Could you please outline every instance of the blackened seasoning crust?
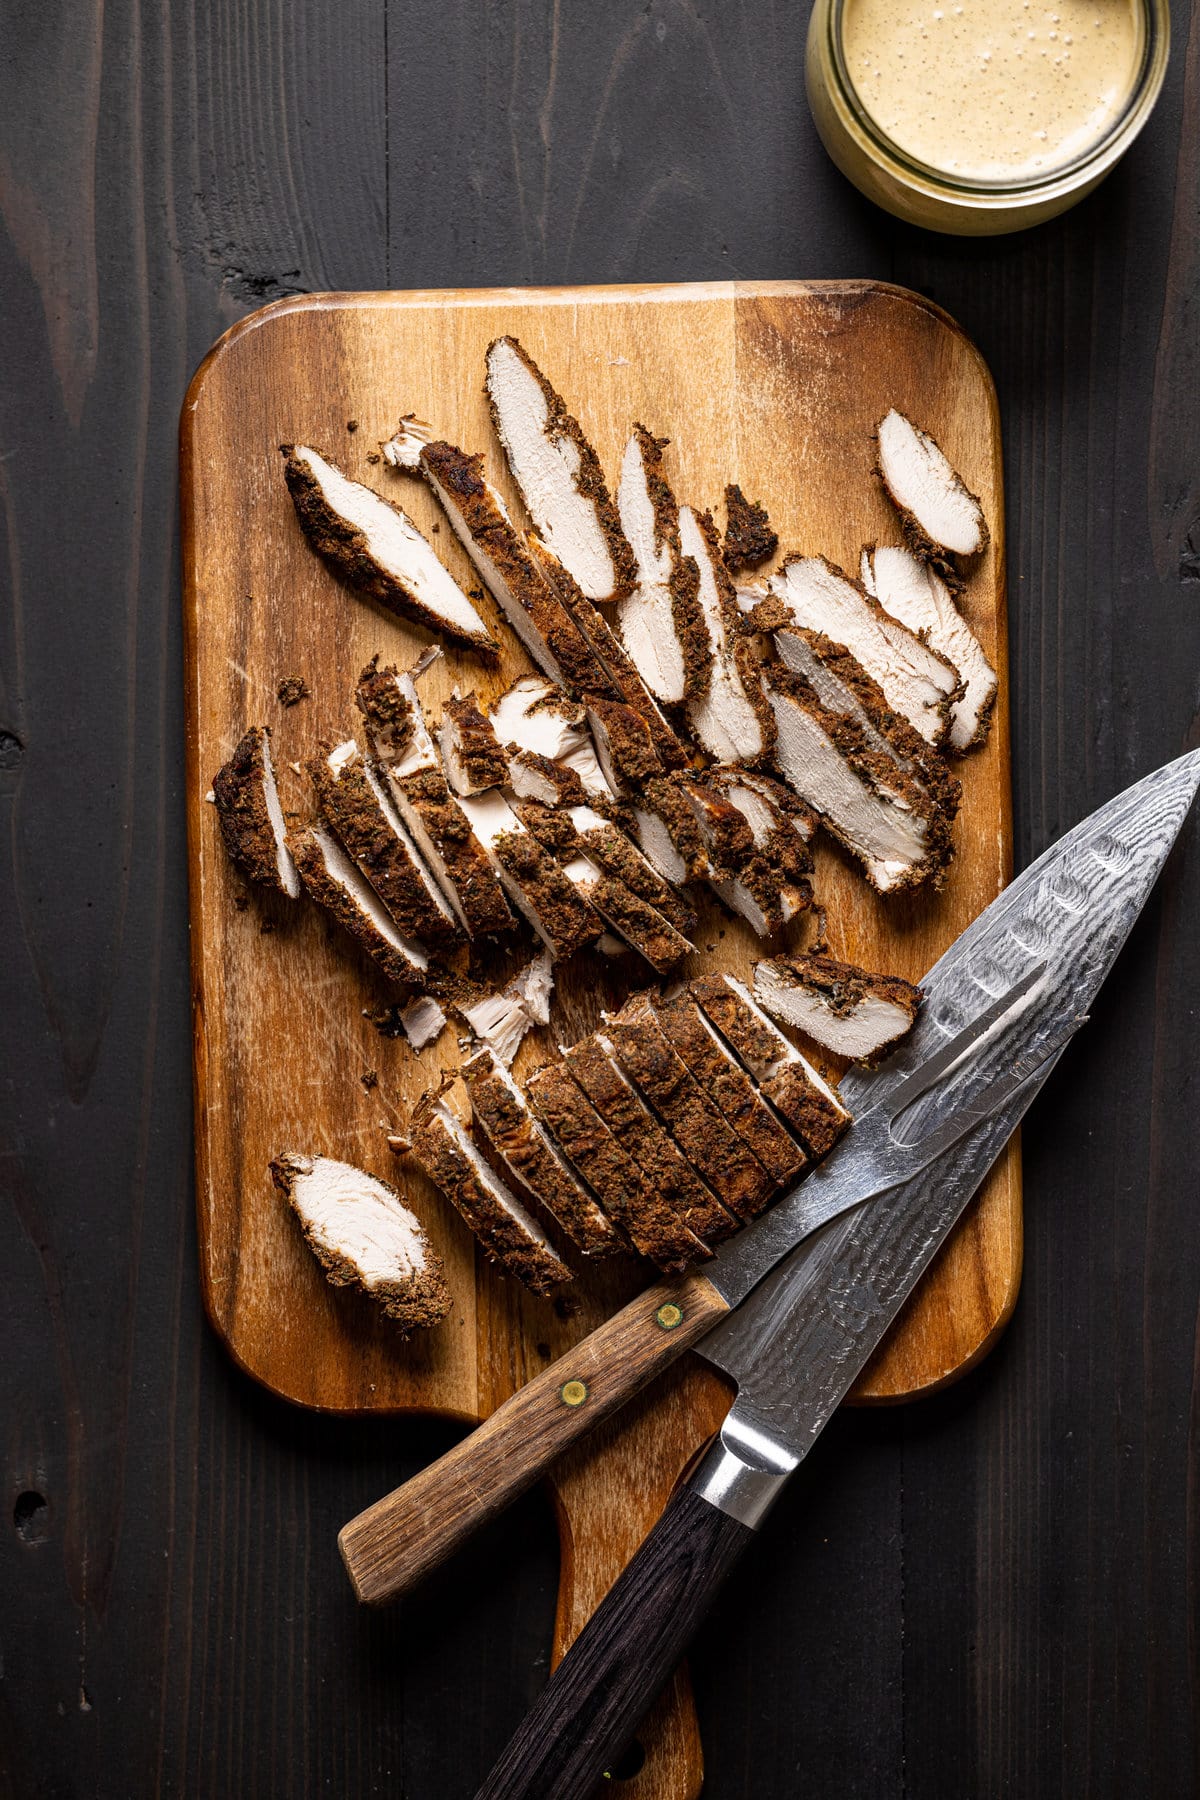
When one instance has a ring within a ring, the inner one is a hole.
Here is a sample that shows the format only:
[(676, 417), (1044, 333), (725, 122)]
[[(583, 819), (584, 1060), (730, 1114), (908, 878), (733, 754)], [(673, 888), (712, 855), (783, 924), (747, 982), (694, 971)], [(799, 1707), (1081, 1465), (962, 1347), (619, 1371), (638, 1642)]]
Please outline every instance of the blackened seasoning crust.
[(571, 1162), (593, 1189), (611, 1218), (623, 1229), (637, 1250), (665, 1271), (673, 1273), (712, 1255), (661, 1197), (646, 1193), (641, 1173), (560, 1062), (539, 1070), (525, 1086), (530, 1104)]
[(759, 564), (773, 556), (778, 547), (778, 536), (771, 527), (766, 509), (760, 504), (747, 500), (738, 484), (730, 484), (725, 487), (726, 521), (723, 549), (723, 560), (730, 573)]
[(601, 1033), (564, 1051), (565, 1066), (643, 1174), (644, 1204), (656, 1206), (665, 1199), (694, 1234), (710, 1245), (720, 1242), (736, 1230), (738, 1222), (724, 1207), (684, 1157), (616, 1065)]
[(314, 552), (358, 593), (441, 636), (494, 660), (499, 651), (479, 614), (404, 511), (373, 490), (351, 480), (308, 446), (284, 446), (286, 479), (299, 522)]
[(426, 1093), (412, 1115), (409, 1132), (412, 1153), (424, 1171), (457, 1210), (491, 1260), (500, 1263), (534, 1293), (546, 1295), (573, 1279), (573, 1274), (555, 1253), (516, 1199), (491, 1170), (463, 1127), (442, 1098)]
[(627, 1247), (624, 1239), (596, 1201), (554, 1149), (515, 1082), (490, 1051), (482, 1051), (465, 1064), (462, 1073), (476, 1121), (511, 1174), (576, 1243), (585, 1255), (595, 1258), (618, 1254)]
[(301, 886), (291, 856), (284, 842), (284, 825), (277, 798), (270, 752), (270, 733), (267, 727), (251, 727), (239, 742), (230, 758), (213, 779), (213, 793), (225, 848), (250, 879), (297, 898)]

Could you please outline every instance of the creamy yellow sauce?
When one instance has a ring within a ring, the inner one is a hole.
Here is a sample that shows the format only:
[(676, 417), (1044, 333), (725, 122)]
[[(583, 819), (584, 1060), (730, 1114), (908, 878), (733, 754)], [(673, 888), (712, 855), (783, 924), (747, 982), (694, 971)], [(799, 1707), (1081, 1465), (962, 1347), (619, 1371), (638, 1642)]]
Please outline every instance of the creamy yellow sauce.
[(1122, 112), (1133, 88), (1143, 53), (1143, 9), (1134, 0), (932, 0), (844, 0), (842, 42), (845, 65), (862, 104), (887, 137), (914, 159), (967, 181), (1036, 178), (1070, 162), (1093, 146)]

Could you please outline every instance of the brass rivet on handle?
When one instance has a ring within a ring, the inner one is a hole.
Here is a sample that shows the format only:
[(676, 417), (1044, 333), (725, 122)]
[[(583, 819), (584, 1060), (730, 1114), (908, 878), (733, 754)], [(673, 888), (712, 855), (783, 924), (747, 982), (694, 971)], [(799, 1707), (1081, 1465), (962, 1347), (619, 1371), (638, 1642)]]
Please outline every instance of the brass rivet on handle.
[(664, 1330), (671, 1331), (682, 1323), (684, 1316), (682, 1308), (677, 1303), (666, 1303), (657, 1310), (655, 1317), (656, 1323)]
[(588, 1387), (582, 1380), (572, 1379), (563, 1384), (559, 1391), (560, 1400), (568, 1407), (577, 1407), (583, 1404), (588, 1397)]

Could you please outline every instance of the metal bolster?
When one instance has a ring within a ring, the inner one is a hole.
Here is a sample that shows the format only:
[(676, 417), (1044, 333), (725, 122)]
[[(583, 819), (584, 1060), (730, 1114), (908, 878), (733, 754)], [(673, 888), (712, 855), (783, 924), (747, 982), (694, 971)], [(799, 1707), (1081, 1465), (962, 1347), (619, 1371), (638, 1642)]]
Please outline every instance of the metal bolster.
[(736, 1417), (736, 1405), (688, 1485), (707, 1502), (753, 1530), (762, 1523), (800, 1459), (746, 1419)]

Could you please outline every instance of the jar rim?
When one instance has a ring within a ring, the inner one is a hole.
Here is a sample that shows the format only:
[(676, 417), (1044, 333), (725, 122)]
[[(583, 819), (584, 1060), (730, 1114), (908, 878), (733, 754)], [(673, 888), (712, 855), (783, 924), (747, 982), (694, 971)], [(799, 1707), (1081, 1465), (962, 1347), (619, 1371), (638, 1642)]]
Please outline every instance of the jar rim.
[(865, 106), (845, 60), (841, 23), (847, 0), (830, 0), (827, 15), (827, 50), (841, 98), (857, 126), (877, 154), (882, 153), (898, 175), (916, 179), (966, 203), (987, 199), (1002, 203), (1042, 197), (1071, 187), (1104, 171), (1121, 154), (1146, 121), (1164, 80), (1169, 44), (1169, 0), (1137, 0), (1144, 24), (1141, 60), (1122, 110), (1098, 140), (1077, 156), (1033, 178), (1027, 174), (1011, 178), (962, 177), (913, 156), (888, 135)]

